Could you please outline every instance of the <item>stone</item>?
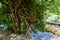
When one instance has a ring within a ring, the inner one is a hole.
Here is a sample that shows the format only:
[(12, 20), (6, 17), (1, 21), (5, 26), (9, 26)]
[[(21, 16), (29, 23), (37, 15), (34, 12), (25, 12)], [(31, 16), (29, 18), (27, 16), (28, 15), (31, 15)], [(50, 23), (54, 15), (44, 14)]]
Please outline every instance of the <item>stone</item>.
[(11, 37), (12, 35), (11, 40), (33, 40), (33, 38), (29, 36), (27, 36), (27, 37), (21, 34), (21, 35), (12, 34)]
[(55, 32), (55, 36), (56, 35), (60, 36), (60, 30), (58, 30)]
[(3, 39), (5, 36), (1, 34), (0, 36), (0, 40), (4, 40)]
[(51, 27), (52, 31), (51, 31), (54, 35), (56, 31), (56, 28), (53, 26)]
[(47, 27), (47, 31), (59, 36), (60, 36), (60, 27), (56, 25), (48, 25)]
[(52, 28), (48, 27), (47, 30), (48, 32), (52, 32)]

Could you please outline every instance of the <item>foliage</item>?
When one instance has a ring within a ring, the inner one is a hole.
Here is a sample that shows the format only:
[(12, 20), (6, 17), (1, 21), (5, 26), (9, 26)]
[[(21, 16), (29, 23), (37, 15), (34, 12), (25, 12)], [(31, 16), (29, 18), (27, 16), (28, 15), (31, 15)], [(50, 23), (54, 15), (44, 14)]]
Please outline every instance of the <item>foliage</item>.
[[(46, 10), (49, 10), (50, 12), (53, 12), (56, 13), (57, 12), (57, 13), (60, 13), (58, 9), (60, 8), (60, 6), (59, 6), (60, 3), (59, 3), (60, 2), (59, 0), (31, 0), (31, 1), (28, 1), (31, 4), (27, 5), (27, 2), (25, 0), (22, 0), (22, 4), (21, 5), (23, 5), (23, 7), (20, 10), (18, 9), (18, 11), (23, 11), (24, 10), (23, 15), (24, 15), (24, 18), (27, 18), (26, 20), (29, 20), (29, 21), (27, 21), (28, 24), (32, 24), (33, 27), (32, 27), (33, 30), (35, 30), (37, 29), (41, 31), (45, 31), (47, 29), (45, 28), (45, 21), (44, 21), (44, 16), (45, 14), (44, 13)], [(0, 6), (0, 18), (1, 20), (0, 21), (7, 24), (9, 26), (10, 29), (14, 29), (12, 27), (13, 26), (13, 19), (12, 19), (12, 14), (10, 10), (11, 8), (10, 9), (7, 0), (5, 0), (3, 1), (3, 0), (0, 0), (1, 2), (0, 3), (1, 6)], [(21, 26), (21, 31), (24, 31), (24, 26), (26, 26), (24, 25), (24, 21), (22, 21), (23, 19), (22, 19), (20, 14), (21, 12), (19, 14), (20, 18), (22, 22), (20, 22), (20, 26)], [(13, 6), (15, 4), (16, 1), (12, 0)], [(35, 20), (35, 21), (32, 21), (32, 20)], [(25, 10), (23, 8), (25, 8)], [(25, 2), (23, 3), (23, 2)], [(28, 7), (28, 6), (30, 6)], [(29, 7), (31, 7), (29, 8)], [(31, 27), (29, 26), (29, 27)], [(25, 3), (26, 3), (26, 4)], [(16, 6), (16, 5), (15, 5)], [(3, 16), (4, 15), (4, 16)], [(29, 17), (30, 17), (30, 18)], [(29, 19), (28, 18), (29, 18)], [(35, 19), (36, 19), (36, 20)], [(31, 23), (30, 22), (31, 22)]]
[(52, 13), (59, 15), (60, 13), (60, 0), (51, 0), (51, 2), (48, 2), (52, 4), (49, 5), (48, 3), (49, 6), (48, 5), (47, 10), (49, 10), (51, 14)]
[[(51, 15), (50, 17), (47, 18), (46, 22), (56, 22), (56, 23), (60, 23), (60, 17), (58, 18), (58, 15), (55, 14), (55, 15), (53, 14), (53, 15)], [(53, 16), (54, 15), (54, 16)]]

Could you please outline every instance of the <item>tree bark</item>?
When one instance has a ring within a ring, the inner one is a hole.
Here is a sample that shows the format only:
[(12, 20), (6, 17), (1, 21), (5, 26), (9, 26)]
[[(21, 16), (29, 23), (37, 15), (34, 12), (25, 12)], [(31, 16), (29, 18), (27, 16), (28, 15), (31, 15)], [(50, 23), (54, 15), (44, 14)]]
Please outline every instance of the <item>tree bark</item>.
[(19, 33), (20, 31), (20, 17), (18, 15), (18, 10), (20, 10), (16, 7), (16, 3), (11, 2), (13, 1), (8, 0), (9, 5), (13, 18), (13, 28), (15, 33)]
[(15, 14), (12, 16), (14, 16), (13, 19), (14, 20), (13, 22), (14, 28), (13, 26), (15, 33), (16, 33), (20, 31), (20, 19), (18, 15), (18, 14), (13, 13)]

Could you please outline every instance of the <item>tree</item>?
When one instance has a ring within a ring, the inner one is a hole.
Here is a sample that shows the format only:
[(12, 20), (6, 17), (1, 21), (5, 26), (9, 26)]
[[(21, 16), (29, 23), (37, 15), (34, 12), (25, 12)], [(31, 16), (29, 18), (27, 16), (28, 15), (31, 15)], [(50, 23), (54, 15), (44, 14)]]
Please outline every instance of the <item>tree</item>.
[[(20, 26), (21, 22), (22, 21), (23, 21), (25, 32), (26, 33), (28, 33), (29, 29), (30, 28), (37, 29), (41, 31), (44, 31), (45, 30), (44, 27), (45, 29), (44, 16), (44, 11), (46, 10), (47, 4), (48, 1), (46, 0), (0, 0), (2, 4), (3, 4), (7, 7), (5, 12), (8, 13), (8, 12), (11, 13), (11, 14), (13, 18), (14, 29), (15, 33), (19, 32), (21, 28), (21, 24)], [(42, 30), (42, 29), (43, 29), (44, 30)]]

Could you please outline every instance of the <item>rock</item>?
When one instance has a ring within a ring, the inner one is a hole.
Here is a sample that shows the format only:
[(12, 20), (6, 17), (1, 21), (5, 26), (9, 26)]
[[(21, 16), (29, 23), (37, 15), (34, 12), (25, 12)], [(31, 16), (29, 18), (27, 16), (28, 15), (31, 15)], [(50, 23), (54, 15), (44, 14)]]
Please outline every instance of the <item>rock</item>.
[(51, 32), (56, 35), (60, 36), (60, 27), (56, 25), (48, 25), (47, 27), (47, 31), (50, 32)]
[(4, 37), (4, 35), (0, 35), (0, 38)]
[(47, 30), (48, 32), (52, 32), (52, 28), (48, 27)]
[(12, 34), (11, 36), (11, 40), (33, 40), (33, 38), (29, 36), (27, 36), (27, 37), (21, 34), (22, 35)]
[(55, 34), (56, 30), (57, 29), (53, 26), (51, 27), (52, 31), (51, 32)]
[(55, 35), (56, 35), (60, 36), (60, 29), (57, 29), (55, 33)]
[(0, 36), (0, 40), (3, 40), (5, 36), (1, 34)]
[(60, 32), (55, 32), (55, 36), (56, 35), (60, 36)]
[(17, 36), (17, 34), (12, 34), (9, 36), (13, 37)]

